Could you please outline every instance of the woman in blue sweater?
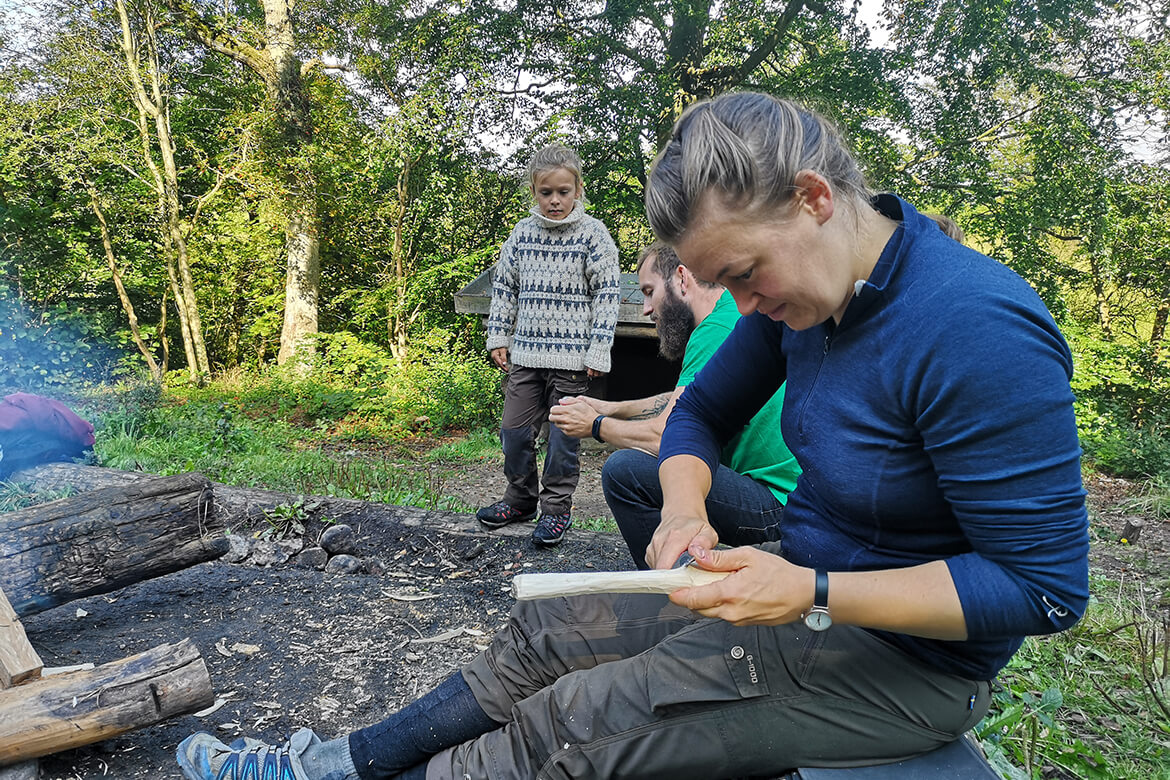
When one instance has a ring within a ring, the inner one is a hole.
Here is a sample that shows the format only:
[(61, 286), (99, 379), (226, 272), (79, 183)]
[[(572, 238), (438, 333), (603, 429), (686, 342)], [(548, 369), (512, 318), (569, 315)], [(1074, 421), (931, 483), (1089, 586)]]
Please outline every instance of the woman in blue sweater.
[[(252, 742), (236, 747), (199, 734), (179, 746), (179, 761), (188, 779), (237, 780), (258, 767), (298, 780), (599, 778), (715, 778), (774, 775), (794, 766), (853, 766), (902, 760), (954, 740), (977, 723), (988, 707), (990, 681), (1027, 635), (1057, 632), (1076, 623), (1087, 602), (1087, 522), (1070, 388), (1071, 354), (1047, 311), (1032, 289), (1010, 270), (946, 237), (935, 223), (893, 195), (873, 196), (831, 125), (796, 104), (746, 92), (699, 103), (683, 114), (648, 178), (647, 213), (653, 229), (698, 277), (727, 285), (745, 318), (681, 396), (662, 437), (659, 468), (666, 501), (647, 561), (666, 569), (687, 551), (705, 568), (731, 573), (714, 584), (661, 596), (633, 594), (522, 602), (487, 650), (428, 694), (380, 723), (326, 743), (304, 729), (282, 748)], [(786, 379), (782, 433), (804, 469), (785, 511), (782, 543), (721, 550), (704, 513), (704, 497), (723, 442), (735, 434)]]

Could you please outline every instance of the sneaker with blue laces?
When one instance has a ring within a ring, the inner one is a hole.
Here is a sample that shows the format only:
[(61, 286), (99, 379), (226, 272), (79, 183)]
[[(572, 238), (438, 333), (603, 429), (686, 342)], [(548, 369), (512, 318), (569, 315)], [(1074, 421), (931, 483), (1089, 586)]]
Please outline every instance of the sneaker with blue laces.
[(321, 742), (311, 729), (299, 729), (284, 746), (272, 746), (255, 739), (245, 738), (228, 745), (206, 732), (197, 733), (183, 740), (175, 752), (184, 777), (190, 780), (312, 780), (305, 771), (300, 756), (311, 746)]
[(542, 513), (532, 534), (532, 539), (535, 544), (543, 546), (553, 546), (560, 543), (564, 538), (572, 523), (569, 511), (555, 514), (547, 513)]

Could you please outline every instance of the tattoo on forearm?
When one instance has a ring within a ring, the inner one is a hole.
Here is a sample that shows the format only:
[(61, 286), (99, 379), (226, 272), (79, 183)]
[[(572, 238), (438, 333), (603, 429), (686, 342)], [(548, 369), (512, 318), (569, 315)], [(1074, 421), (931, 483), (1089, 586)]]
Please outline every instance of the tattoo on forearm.
[(634, 420), (651, 419), (660, 415), (670, 403), (673, 393), (662, 393), (647, 400), (649, 404), (636, 414), (628, 418)]

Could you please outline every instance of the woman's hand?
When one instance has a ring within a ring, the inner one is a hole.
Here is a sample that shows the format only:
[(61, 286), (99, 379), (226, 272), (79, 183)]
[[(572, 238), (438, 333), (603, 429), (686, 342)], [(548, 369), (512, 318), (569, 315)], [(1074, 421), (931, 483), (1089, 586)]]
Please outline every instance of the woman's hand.
[(731, 575), (720, 581), (706, 586), (679, 589), (670, 595), (671, 601), (707, 617), (718, 618), (737, 625), (778, 625), (795, 621), (812, 605), (816, 576), (812, 569), (796, 566), (777, 556), (752, 547), (742, 547), (725, 550), (704, 550), (691, 547), (690, 551), (702, 568), (714, 571), (732, 571)]
[(604, 371), (600, 371), (592, 368), (587, 368), (587, 374), (590, 379), (594, 379), (606, 376), (608, 372)]
[(695, 515), (670, 518), (664, 510), (659, 524), (646, 551), (646, 562), (651, 568), (664, 569), (671, 568), (683, 552), (690, 552), (698, 561), (699, 553), (710, 551), (718, 542), (718, 534), (703, 516)]
[(502, 371), (507, 372), (508, 368), (508, 351), (506, 347), (499, 347), (490, 351), (490, 357), (494, 364)]

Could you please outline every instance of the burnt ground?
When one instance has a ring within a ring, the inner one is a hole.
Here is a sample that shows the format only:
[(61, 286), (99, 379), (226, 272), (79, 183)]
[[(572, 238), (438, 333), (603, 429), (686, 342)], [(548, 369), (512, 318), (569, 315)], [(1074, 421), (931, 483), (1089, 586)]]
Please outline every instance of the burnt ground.
[[(219, 708), (203, 716), (189, 715), (41, 760), (41, 780), (89, 780), (99, 778), (178, 778), (173, 752), (179, 740), (197, 730), (208, 730), (229, 741), (242, 734), (280, 741), (299, 726), (312, 725), (325, 739), (374, 722), (431, 687), (471, 658), (503, 623), (513, 602), (507, 587), (515, 572), (629, 569), (629, 557), (618, 535), (573, 530), (563, 545), (549, 550), (533, 548), (522, 526), (485, 533), (471, 515), (367, 504), (350, 516), (333, 518), (356, 529), (359, 557), (381, 562), (379, 574), (329, 574), (288, 565), (265, 568), (216, 560), (108, 594), (75, 601), (23, 620), (28, 636), (47, 666), (110, 662), (161, 644), (191, 637), (206, 661)], [(1088, 484), (1093, 513), (1093, 567), (1115, 579), (1147, 581), (1168, 607), (1170, 522), (1148, 519), (1137, 544), (1122, 544), (1127, 500), (1140, 495), (1140, 484), (1094, 477)], [(443, 477), (444, 491), (471, 507), (497, 499), (504, 483), (498, 463), (468, 465)], [(596, 477), (607, 453), (591, 449), (583, 454), (583, 480), (578, 492), (577, 516), (608, 516)], [(324, 526), (313, 520), (305, 536), (315, 539)]]

